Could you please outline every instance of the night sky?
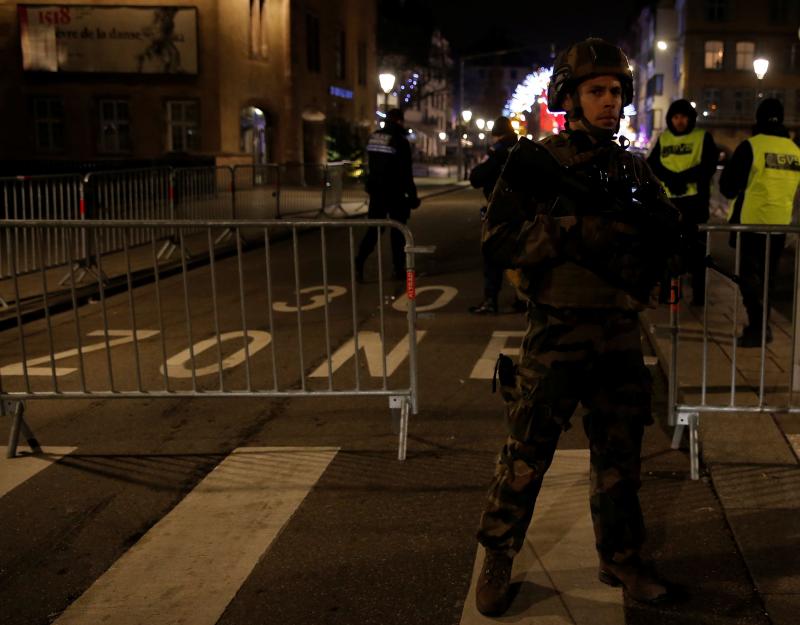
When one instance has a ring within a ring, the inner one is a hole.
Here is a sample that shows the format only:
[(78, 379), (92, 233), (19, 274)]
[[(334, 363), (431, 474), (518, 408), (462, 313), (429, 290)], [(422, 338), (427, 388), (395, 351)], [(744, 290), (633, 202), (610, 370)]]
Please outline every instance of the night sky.
[(512, 1), (507, 0), (380, 0), (381, 20), (390, 31), (408, 34), (432, 27), (439, 27), (449, 40), (456, 54), (467, 54), (509, 47), (533, 46), (528, 55), (544, 63), (552, 42), (559, 50), (574, 41), (590, 36), (599, 36), (615, 42), (628, 31), (631, 18), (637, 7), (643, 4), (642, 0), (573, 0), (544, 2), (535, 0)]

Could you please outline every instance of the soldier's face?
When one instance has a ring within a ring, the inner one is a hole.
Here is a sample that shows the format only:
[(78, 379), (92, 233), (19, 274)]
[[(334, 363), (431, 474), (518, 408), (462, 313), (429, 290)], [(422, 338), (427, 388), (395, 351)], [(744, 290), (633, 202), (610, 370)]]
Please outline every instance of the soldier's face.
[[(591, 124), (597, 127), (614, 130), (619, 122), (622, 105), (622, 86), (619, 80), (613, 76), (600, 76), (585, 81), (578, 86), (578, 98), (583, 111), (584, 118)], [(571, 97), (567, 96), (564, 103), (566, 110), (569, 112), (575, 107)]]

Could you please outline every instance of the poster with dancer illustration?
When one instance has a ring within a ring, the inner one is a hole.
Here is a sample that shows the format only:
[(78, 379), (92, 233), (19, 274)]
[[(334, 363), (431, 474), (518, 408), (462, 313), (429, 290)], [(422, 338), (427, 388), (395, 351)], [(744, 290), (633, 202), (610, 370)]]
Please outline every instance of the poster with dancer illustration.
[(156, 6), (152, 7), (65, 5), (18, 5), (23, 67), (26, 71), (163, 74), (196, 74), (198, 70), (197, 27), (197, 11), (195, 7)]

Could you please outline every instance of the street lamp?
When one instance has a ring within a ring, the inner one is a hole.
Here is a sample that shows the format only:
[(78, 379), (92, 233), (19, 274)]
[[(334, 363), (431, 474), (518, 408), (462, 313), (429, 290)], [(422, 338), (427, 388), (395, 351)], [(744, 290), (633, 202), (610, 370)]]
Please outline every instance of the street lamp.
[(439, 132), (438, 136), (441, 141), (446, 141), (447, 139), (447, 133), (443, 131), (441, 132)]
[(384, 112), (388, 112), (388, 98), (389, 92), (393, 89), (395, 82), (396, 78), (394, 74), (388, 72), (379, 74), (379, 82), (382, 89), (384, 93)]
[(461, 115), (463, 120), (466, 124), (468, 124), (472, 118), (472, 111), (468, 109), (462, 111)]
[(758, 79), (761, 80), (763, 79), (767, 72), (769, 67), (769, 60), (762, 58), (758, 58), (753, 61), (753, 65), (754, 71)]
[(485, 127), (486, 126), (486, 122), (483, 118), (478, 118), (475, 123), (478, 129), (482, 131)]
[(486, 129), (490, 131), (491, 132), (494, 126), (494, 120), (490, 120), (486, 122)]
[(656, 45), (658, 49), (662, 51), (666, 51), (668, 49), (668, 45), (667, 41), (663, 40), (659, 40)]

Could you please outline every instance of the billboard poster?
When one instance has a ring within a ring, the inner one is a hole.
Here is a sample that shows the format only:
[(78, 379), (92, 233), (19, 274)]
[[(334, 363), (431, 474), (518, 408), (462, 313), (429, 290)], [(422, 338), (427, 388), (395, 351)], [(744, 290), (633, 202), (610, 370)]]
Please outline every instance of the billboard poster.
[(196, 74), (198, 70), (197, 31), (197, 11), (195, 7), (149, 6), (145, 7), (67, 5), (18, 5), (23, 67), (25, 71), (65, 72), (165, 74)]

